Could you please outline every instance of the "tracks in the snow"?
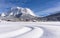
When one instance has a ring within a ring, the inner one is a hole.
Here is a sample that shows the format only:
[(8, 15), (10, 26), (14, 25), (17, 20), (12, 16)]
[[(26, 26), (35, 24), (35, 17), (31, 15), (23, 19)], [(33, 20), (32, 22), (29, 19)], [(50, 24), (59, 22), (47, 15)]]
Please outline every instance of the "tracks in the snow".
[[(0, 34), (0, 38), (38, 38), (42, 36), (43, 34), (43, 29), (42, 29), (38, 27), (33, 27), (28, 26), (24, 27), (20, 29), (8, 32), (2, 33)], [(7, 28), (10, 29), (12, 28)]]
[(47, 23), (0, 23), (0, 38), (60, 38), (60, 23), (54, 23), (56, 22), (52, 23), (51, 22), (49, 23), (45, 22)]

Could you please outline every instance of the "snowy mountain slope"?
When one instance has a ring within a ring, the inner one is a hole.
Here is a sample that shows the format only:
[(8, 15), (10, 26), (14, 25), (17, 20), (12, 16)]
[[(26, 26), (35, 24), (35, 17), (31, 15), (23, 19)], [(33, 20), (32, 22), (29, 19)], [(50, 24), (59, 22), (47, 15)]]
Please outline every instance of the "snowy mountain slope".
[(7, 22), (7, 20), (12, 21), (38, 21), (39, 16), (38, 18), (31, 9), (27, 8), (17, 7), (13, 7), (15, 8), (11, 8), (6, 14), (2, 13), (0, 17), (0, 19), (6, 20)]
[(28, 8), (16, 7), (12, 8), (11, 9), (8, 13), (10, 14), (8, 15), (14, 15), (14, 16), (18, 14), (21, 14), (22, 12), (22, 16), (23, 15), (27, 14), (25, 15), (29, 14), (33, 16), (37, 16), (33, 13), (33, 11)]

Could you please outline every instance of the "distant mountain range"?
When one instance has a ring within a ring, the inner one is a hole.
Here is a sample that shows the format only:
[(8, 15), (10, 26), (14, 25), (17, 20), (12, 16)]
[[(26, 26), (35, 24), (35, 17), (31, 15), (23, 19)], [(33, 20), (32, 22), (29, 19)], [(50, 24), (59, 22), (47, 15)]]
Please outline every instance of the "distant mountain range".
[(9, 21), (14, 21), (12, 22), (21, 21), (30, 21), (34, 22), (39, 21), (60, 21), (60, 12), (58, 13), (47, 16), (43, 17), (39, 17), (36, 15), (34, 13), (31, 9), (27, 8), (17, 7), (13, 7), (15, 8), (11, 8), (7, 13), (4, 13), (0, 14), (0, 20)]
[(60, 12), (56, 12), (58, 13), (53, 14), (43, 17), (42, 16), (42, 20), (49, 21), (60, 21)]

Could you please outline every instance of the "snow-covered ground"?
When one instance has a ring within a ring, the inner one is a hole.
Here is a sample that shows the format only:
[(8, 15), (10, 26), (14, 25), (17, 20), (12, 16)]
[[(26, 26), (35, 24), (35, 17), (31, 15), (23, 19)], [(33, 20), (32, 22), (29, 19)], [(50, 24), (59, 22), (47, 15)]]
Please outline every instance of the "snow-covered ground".
[(0, 38), (60, 38), (60, 22), (0, 22)]

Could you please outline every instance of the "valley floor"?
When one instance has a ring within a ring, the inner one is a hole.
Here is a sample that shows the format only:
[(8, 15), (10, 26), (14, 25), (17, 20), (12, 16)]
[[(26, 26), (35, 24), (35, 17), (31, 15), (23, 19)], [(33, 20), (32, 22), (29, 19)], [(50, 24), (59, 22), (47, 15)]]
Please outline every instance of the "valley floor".
[(0, 22), (0, 38), (60, 38), (60, 22)]

